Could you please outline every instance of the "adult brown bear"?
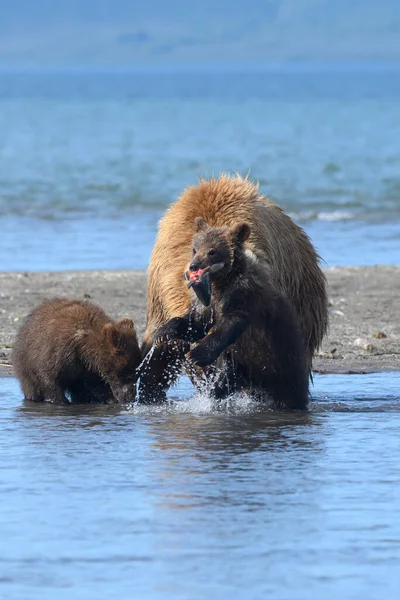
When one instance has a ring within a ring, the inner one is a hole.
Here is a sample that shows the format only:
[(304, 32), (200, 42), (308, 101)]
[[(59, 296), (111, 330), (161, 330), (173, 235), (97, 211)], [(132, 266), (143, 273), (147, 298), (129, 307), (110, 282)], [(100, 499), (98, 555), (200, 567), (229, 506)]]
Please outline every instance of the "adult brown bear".
[[(256, 270), (264, 283), (263, 304), (271, 306), (271, 313), (278, 314), (278, 321), (273, 324), (274, 340), (264, 358), (264, 368), (272, 374), (275, 354), (279, 356), (280, 366), (290, 345), (288, 339), (279, 339), (278, 331), (286, 317), (290, 320), (289, 330), (285, 327), (286, 334), (292, 337), (297, 351), (303, 354), (306, 373), (311, 373), (312, 356), (326, 332), (328, 320), (325, 278), (319, 266), (319, 258), (307, 235), (276, 205), (259, 193), (258, 187), (246, 179), (222, 175), (219, 179), (204, 180), (196, 187), (188, 187), (177, 202), (170, 207), (160, 224), (158, 236), (150, 261), (148, 276), (148, 299), (147, 324), (142, 349), (143, 356), (153, 347), (155, 332), (161, 338), (167, 331), (159, 328), (175, 317), (186, 317), (190, 311), (190, 292), (183, 278), (192, 257), (193, 239), (199, 229), (222, 228), (225, 236), (227, 229), (244, 228), (244, 236), (232, 236), (230, 268), (240, 277), (240, 269), (246, 269), (251, 281), (252, 268)], [(141, 373), (140, 396), (143, 401), (160, 401), (164, 396), (165, 390), (178, 372), (187, 348), (183, 344), (160, 339)], [(231, 383), (239, 379), (238, 375), (252, 373), (253, 369), (250, 351), (246, 362), (239, 365), (233, 361)], [(259, 297), (246, 297), (247, 310), (250, 315), (255, 305), (260, 306)], [(223, 272), (209, 275), (212, 298), (216, 278), (220, 280), (219, 293), (221, 289)], [(272, 332), (270, 324), (257, 323), (267, 337)], [(277, 398), (278, 403), (293, 407), (297, 402)], [(266, 392), (274, 392), (268, 389), (267, 376), (262, 384)], [(289, 359), (285, 376), (291, 373)], [(180, 339), (185, 336), (175, 334), (171, 336)], [(260, 288), (255, 286), (257, 295)], [(216, 325), (211, 323), (210, 329)]]

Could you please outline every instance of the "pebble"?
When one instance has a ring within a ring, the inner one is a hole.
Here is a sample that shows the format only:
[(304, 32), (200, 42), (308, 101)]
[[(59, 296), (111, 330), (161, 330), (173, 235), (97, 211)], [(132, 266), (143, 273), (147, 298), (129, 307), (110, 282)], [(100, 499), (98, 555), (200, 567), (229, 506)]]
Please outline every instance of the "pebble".
[(332, 315), (344, 316), (344, 312), (340, 310), (329, 310), (329, 313)]

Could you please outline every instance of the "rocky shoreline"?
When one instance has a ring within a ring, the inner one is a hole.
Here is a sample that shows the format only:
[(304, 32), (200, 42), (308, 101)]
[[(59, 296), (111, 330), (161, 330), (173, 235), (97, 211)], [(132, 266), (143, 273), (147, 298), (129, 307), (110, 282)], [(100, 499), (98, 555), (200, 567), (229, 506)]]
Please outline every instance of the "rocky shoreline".
[[(400, 370), (400, 306), (398, 300), (400, 293), (400, 266), (369, 266), (365, 267), (341, 267), (324, 269), (327, 279), (330, 304), (330, 330), (314, 360), (314, 371), (325, 373), (356, 373)], [(67, 295), (79, 298), (86, 297), (99, 304), (113, 317), (133, 316), (140, 337), (144, 332), (146, 305), (146, 274), (142, 271), (76, 271), (72, 272), (53, 272), (27, 273), (0, 272), (0, 376), (13, 375), (10, 359), (13, 340), (22, 319), (44, 298)]]

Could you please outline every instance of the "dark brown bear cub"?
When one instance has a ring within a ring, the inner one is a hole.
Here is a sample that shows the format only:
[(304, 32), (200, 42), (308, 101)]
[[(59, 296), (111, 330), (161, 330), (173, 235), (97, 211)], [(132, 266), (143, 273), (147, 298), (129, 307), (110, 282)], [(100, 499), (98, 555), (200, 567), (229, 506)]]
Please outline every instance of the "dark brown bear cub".
[(125, 403), (134, 400), (136, 388), (136, 368), (142, 359), (133, 320), (126, 318), (118, 322), (112, 321), (101, 308), (89, 302), (65, 298), (54, 298), (43, 302), (30, 313), (18, 332), (13, 351), (12, 360), (14, 369), (26, 399), (37, 401), (49, 400), (57, 404), (66, 404), (68, 400), (65, 394), (69, 393), (73, 402), (92, 401), (115, 402)]
[(243, 222), (231, 227), (210, 227), (200, 216), (195, 223), (197, 231), (193, 241), (192, 259), (186, 277), (193, 291), (191, 308), (185, 316), (172, 318), (155, 333), (156, 343), (171, 344), (170, 340), (178, 339), (195, 344), (185, 358), (196, 367), (206, 368), (213, 363), (223, 374), (215, 379), (214, 395), (220, 397), (234, 391), (245, 390), (258, 398), (270, 396), (278, 407), (290, 409), (306, 409), (308, 401), (308, 383), (309, 377), (307, 349), (298, 317), (286, 297), (272, 284), (268, 269), (261, 265), (253, 254), (244, 248), (244, 243), (250, 235), (250, 226)]

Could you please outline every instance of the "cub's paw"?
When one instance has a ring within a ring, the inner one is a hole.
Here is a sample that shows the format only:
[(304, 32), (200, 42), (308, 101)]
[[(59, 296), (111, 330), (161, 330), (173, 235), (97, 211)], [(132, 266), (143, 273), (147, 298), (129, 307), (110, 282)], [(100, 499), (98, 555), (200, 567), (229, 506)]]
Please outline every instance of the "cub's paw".
[(168, 343), (169, 341), (176, 340), (180, 338), (179, 334), (182, 324), (182, 318), (173, 318), (168, 321), (158, 328), (155, 333), (154, 338), (154, 343)]
[(203, 367), (210, 365), (215, 359), (210, 353), (206, 346), (203, 344), (199, 344), (195, 346), (185, 355), (187, 360), (192, 364), (196, 366)]
[(154, 336), (154, 343), (157, 344), (166, 343), (171, 339), (172, 339), (171, 333), (168, 328), (167, 328), (163, 326), (159, 328), (156, 332)]

